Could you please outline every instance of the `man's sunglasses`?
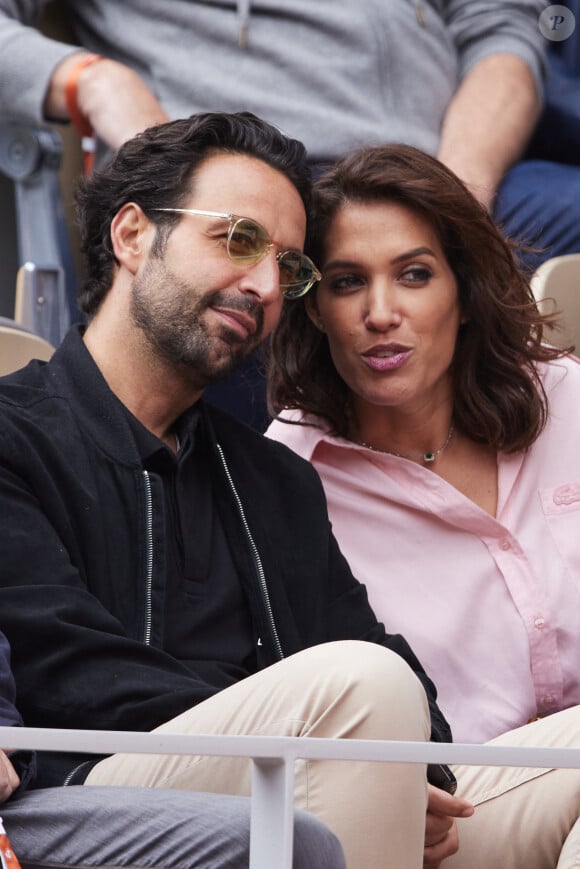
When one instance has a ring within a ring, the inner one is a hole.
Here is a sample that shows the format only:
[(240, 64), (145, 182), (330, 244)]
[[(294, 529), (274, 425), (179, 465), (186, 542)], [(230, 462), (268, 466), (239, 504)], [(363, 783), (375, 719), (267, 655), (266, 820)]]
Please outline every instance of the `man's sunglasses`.
[[(192, 209), (166, 208), (155, 208), (154, 211), (168, 212), (210, 217), (221, 218), (229, 222), (226, 247), (228, 256), (239, 264), (251, 266), (259, 262), (274, 245), (264, 228), (254, 220), (234, 214)], [(294, 299), (305, 295), (315, 283), (321, 279), (321, 274), (310, 258), (298, 251), (288, 250), (275, 253), (280, 273), (280, 286), (285, 298)]]

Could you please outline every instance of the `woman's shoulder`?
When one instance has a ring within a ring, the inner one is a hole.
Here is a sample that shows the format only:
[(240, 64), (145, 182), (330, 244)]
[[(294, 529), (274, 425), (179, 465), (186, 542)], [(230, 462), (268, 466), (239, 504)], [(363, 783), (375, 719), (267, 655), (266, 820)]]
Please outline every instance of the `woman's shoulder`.
[(265, 433), (266, 437), (284, 444), (290, 448), (299, 455), (310, 461), (317, 445), (321, 439), (328, 435), (328, 426), (321, 418), (311, 415), (305, 415), (301, 410), (284, 410), (272, 422)]
[(549, 362), (541, 364), (538, 369), (541, 380), (549, 401), (556, 401), (565, 400), (573, 393), (577, 398), (580, 387), (580, 358), (573, 355), (566, 355)]

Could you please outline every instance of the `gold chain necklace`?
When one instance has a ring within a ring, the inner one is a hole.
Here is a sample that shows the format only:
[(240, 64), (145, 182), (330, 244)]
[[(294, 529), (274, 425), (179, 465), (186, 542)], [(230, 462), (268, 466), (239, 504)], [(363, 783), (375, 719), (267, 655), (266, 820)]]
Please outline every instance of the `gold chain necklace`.
[[(437, 457), (446, 450), (450, 443), (454, 434), (454, 427), (452, 423), (444, 443), (440, 448), (433, 451), (428, 451), (420, 455), (420, 459), (423, 463), (428, 464), (434, 462)], [(383, 449), (375, 447), (368, 443), (360, 441), (357, 441), (358, 444), (373, 451), (392, 455), (409, 460), (416, 461), (417, 457), (409, 454), (402, 454), (393, 450)]]

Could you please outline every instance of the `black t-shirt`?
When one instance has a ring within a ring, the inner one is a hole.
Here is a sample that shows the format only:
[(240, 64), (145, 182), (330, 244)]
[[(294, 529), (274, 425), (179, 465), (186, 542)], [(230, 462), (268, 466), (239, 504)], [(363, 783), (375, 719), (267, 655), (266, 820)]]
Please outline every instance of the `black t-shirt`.
[(177, 455), (127, 411), (130, 425), (145, 469), (163, 481), (166, 534), (166, 584), (164, 650), (190, 667), (194, 673), (220, 690), (255, 672), (255, 641), (249, 607), (237, 575), (228, 543), (216, 507), (211, 484), (209, 451), (199, 410), (193, 407), (180, 417), (175, 427), (180, 442)]

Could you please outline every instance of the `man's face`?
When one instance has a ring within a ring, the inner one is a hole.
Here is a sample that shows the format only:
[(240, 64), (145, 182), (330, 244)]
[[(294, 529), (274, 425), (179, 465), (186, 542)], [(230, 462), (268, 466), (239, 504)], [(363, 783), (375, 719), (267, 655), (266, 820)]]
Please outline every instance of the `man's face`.
[(283, 174), (259, 160), (245, 155), (219, 154), (208, 158), (198, 169), (193, 184), (194, 192), (181, 207), (240, 215), (257, 221), (266, 231), (274, 245), (258, 263), (247, 267), (230, 258), (226, 250), (228, 221), (220, 218), (182, 214), (159, 254), (151, 251), (134, 277), (131, 306), (133, 319), (151, 348), (168, 363), (188, 368), (201, 387), (225, 376), (269, 334), (277, 322), (283, 301), (276, 251), (303, 248), (306, 222), (305, 210), (297, 190)]

